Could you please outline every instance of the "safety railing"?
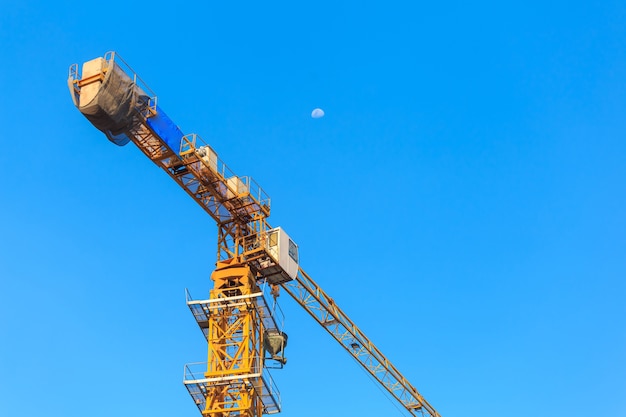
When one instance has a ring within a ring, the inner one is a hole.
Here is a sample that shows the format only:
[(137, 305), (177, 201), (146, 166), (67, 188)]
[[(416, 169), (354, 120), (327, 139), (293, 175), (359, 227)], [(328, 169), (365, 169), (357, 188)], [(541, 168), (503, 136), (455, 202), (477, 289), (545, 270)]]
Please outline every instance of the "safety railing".
[[(184, 373), (183, 382), (186, 384), (208, 384), (220, 382), (221, 383), (231, 380), (235, 380), (245, 378), (249, 378), (260, 377), (263, 369), (260, 367), (254, 372), (243, 374), (232, 374), (219, 377), (207, 378), (206, 375), (208, 364), (207, 362), (195, 362), (186, 364), (184, 368)], [(261, 363), (260, 358), (256, 357), (255, 363)]]
[(108, 51), (104, 56), (107, 71), (115, 63), (128, 77), (132, 78), (133, 82), (148, 98), (147, 107), (156, 112), (158, 98), (156, 94), (122, 58), (114, 51)]
[(275, 297), (269, 303), (266, 294), (271, 291), (265, 283), (260, 291), (252, 294), (212, 299), (198, 300), (193, 299), (189, 291), (185, 288), (186, 303), (205, 336), (207, 338), (207, 329), (205, 325), (208, 321), (211, 312), (224, 307), (235, 307), (239, 306), (248, 308), (252, 307), (256, 309), (259, 317), (263, 321), (263, 330), (277, 330), (282, 332), (284, 329), (285, 316)]
[[(222, 181), (228, 188), (232, 196), (238, 196), (244, 194), (248, 195), (253, 200), (269, 215), (271, 201), (269, 196), (255, 180), (248, 176), (238, 176), (219, 158), (213, 149), (198, 135), (193, 133), (184, 136), (181, 144), (180, 155), (183, 156), (195, 152), (202, 152), (201, 158), (207, 167), (220, 176)], [(209, 154), (204, 152), (211, 152)]]
[(280, 392), (269, 370), (266, 368), (261, 372), (253, 374), (241, 375), (233, 375), (217, 378), (205, 378), (208, 363), (204, 362), (187, 363), (184, 367), (184, 372), (183, 381), (198, 408), (202, 411), (205, 405), (206, 396), (213, 386), (230, 384), (234, 386), (240, 386), (244, 380), (251, 382), (264, 407), (264, 414), (271, 414), (278, 413), (281, 408), (281, 399)]

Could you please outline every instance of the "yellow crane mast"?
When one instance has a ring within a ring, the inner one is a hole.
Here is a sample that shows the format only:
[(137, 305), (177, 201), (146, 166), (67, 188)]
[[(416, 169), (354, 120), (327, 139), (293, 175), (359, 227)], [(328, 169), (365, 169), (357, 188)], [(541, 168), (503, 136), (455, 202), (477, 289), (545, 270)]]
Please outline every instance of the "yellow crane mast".
[(184, 135), (157, 103), (157, 97), (123, 60), (112, 51), (103, 56), (83, 63), (81, 69), (76, 63), (70, 66), (68, 84), (74, 104), (87, 119), (114, 143), (121, 146), (131, 141), (151, 160), (162, 169), (215, 220), (218, 227), (216, 268), (211, 276), (213, 286), (208, 300), (194, 300), (187, 294), (187, 304), (207, 340), (208, 351), (207, 362), (185, 365), (184, 383), (201, 413), (207, 417), (254, 417), (281, 412), (280, 394), (269, 372), (273, 368), (282, 368), (286, 361), (283, 353), (288, 339), (282, 328), (282, 314), (276, 301), (280, 286), (301, 306), (413, 416), (440, 417), (437, 412), (299, 265), (298, 246), (282, 228), (269, 226), (270, 198), (252, 178), (236, 176), (221, 160), (216, 152), (196, 134)]

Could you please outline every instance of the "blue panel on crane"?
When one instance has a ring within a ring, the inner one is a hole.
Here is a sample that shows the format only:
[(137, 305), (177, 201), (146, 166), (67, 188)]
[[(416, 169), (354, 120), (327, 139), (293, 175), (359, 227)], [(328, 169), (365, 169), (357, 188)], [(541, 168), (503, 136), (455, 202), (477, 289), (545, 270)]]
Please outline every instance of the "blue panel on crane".
[(120, 135), (115, 135), (109, 131), (108, 130), (104, 132), (108, 139), (115, 144), (119, 146), (123, 146), (127, 144), (130, 140), (130, 138), (124, 133), (118, 134)]
[(155, 115), (147, 119), (147, 124), (170, 148), (176, 154), (180, 153), (181, 142), (184, 135), (175, 123), (163, 112), (161, 108), (157, 106)]

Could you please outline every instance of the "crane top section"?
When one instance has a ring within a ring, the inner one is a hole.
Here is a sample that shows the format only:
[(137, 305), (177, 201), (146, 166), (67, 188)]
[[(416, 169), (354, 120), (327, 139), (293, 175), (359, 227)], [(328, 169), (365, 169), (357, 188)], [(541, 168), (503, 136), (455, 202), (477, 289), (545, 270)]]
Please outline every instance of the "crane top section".
[[(184, 135), (182, 131), (157, 104), (157, 96), (123, 60), (113, 52), (83, 63), (81, 72), (77, 63), (70, 67), (68, 82), (74, 103), (81, 113), (112, 142), (119, 146), (123, 146), (133, 139), (133, 134), (143, 125), (163, 147), (161, 154), (148, 156), (164, 158), (168, 167), (178, 171), (186, 171), (185, 159), (193, 159), (205, 168), (216, 177), (211, 180), (224, 182), (225, 188), (219, 191), (223, 193), (220, 203), (226, 209), (216, 212), (218, 222), (227, 221), (234, 218), (245, 223), (252, 217), (269, 217), (270, 207), (270, 199), (266, 192), (251, 178), (238, 176), (218, 157), (217, 153), (196, 134)], [(247, 210), (237, 210), (237, 203), (247, 203)], [(244, 201), (231, 201), (237, 198)]]
[(216, 222), (219, 228), (218, 249), (218, 261), (236, 258), (251, 264), (254, 271), (271, 283), (278, 284), (295, 279), (298, 271), (297, 246), (281, 228), (271, 228), (266, 220), (270, 214), (270, 196), (250, 177), (236, 175), (218, 156), (215, 150), (194, 133), (185, 135), (157, 103), (157, 96), (123, 60), (112, 51), (104, 56), (85, 62), (80, 69), (77, 63), (70, 66), (68, 84), (74, 104), (84, 116), (112, 142), (121, 147), (131, 141), (156, 164), (166, 171)]

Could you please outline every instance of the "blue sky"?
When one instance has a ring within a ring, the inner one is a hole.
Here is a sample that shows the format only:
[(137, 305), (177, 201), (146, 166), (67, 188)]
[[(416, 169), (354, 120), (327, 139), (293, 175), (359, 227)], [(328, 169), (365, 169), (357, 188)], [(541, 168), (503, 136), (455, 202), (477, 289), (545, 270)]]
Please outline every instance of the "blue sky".
[[(159, 104), (185, 133), (199, 133), (238, 175), (252, 175), (272, 197), (271, 225), (282, 225), (300, 246), (301, 265), (335, 300), (443, 416), (626, 415), (626, 117), (626, 4), (617, 1), (591, 2), (381, 2), (124, 2), (88, 3), (3, 0), (0, 16), (0, 121), (5, 149), (0, 189), (0, 416), (199, 416), (182, 383), (183, 363), (205, 360), (205, 342), (184, 302), (185, 287), (198, 299), (208, 294), (216, 247), (216, 226), (194, 202), (133, 146), (113, 146), (74, 109), (66, 86), (67, 68), (115, 49), (159, 95)], [(357, 365), (287, 294), (282, 299), (289, 337), (287, 368), (273, 374), (282, 392), (283, 417), (402, 415)], [(312, 120), (309, 112), (320, 106), (326, 117)]]

